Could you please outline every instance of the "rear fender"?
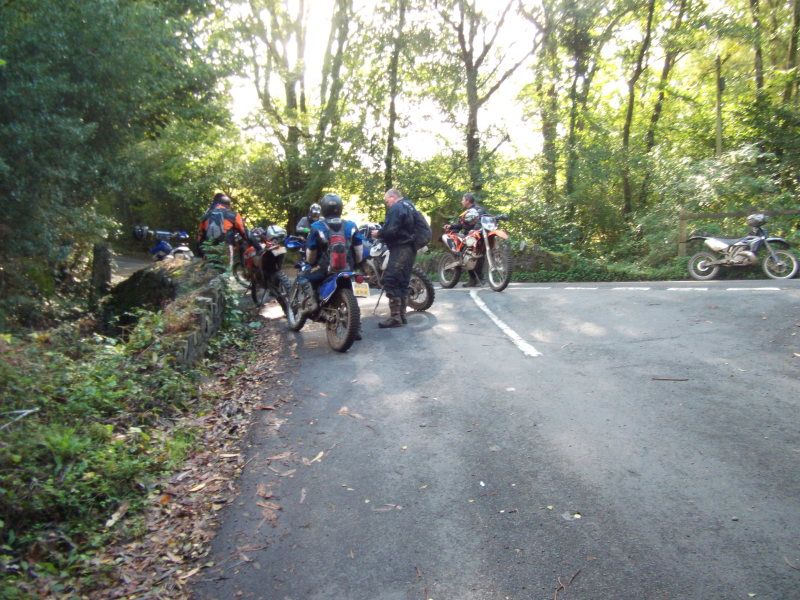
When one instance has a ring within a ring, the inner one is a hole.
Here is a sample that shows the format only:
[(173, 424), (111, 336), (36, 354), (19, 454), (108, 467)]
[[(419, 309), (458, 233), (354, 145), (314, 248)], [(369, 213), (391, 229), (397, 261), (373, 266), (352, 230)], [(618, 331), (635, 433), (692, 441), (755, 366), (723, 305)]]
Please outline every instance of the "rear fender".
[(320, 299), (322, 303), (327, 303), (331, 298), (339, 287), (351, 286), (351, 278), (353, 273), (349, 271), (344, 271), (338, 273), (329, 275), (321, 284), (319, 290)]

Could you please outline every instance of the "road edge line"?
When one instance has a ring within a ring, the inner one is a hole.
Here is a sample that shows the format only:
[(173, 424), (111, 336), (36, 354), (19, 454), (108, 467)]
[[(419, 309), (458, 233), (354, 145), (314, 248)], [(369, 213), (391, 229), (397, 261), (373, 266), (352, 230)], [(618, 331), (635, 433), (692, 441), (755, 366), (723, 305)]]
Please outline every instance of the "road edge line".
[(488, 307), (478, 296), (478, 290), (471, 290), (470, 295), (476, 304), (520, 350), (527, 356), (534, 357), (538, 357), (543, 355), (537, 349), (523, 339), (503, 321), (492, 312)]

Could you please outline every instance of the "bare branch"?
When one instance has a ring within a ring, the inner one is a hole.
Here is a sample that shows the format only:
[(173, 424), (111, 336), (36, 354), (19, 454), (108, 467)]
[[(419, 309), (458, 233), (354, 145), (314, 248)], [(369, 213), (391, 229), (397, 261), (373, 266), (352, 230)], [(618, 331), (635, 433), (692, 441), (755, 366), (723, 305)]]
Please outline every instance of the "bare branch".
[(515, 0), (509, 0), (495, 28), (494, 33), (488, 43), (484, 44), (483, 50), (475, 61), (475, 66), (480, 67), (490, 50), (493, 46), (501, 29), (502, 29), (505, 19), (514, 1)]

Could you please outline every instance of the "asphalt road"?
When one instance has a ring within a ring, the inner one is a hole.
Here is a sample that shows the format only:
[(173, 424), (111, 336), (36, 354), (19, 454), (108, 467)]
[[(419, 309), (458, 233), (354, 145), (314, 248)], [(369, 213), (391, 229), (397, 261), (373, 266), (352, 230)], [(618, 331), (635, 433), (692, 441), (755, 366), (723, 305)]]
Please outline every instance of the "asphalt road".
[(377, 330), (387, 304), (373, 317), (374, 297), (362, 305), (365, 338), (344, 356), (330, 351), (319, 325), (287, 336), (287, 349), (301, 360), (287, 359), (291, 389), (267, 391), (277, 397), (292, 391), (295, 398), (276, 411), (264, 412), (254, 429), (239, 498), (223, 511), (223, 525), (214, 544), (214, 565), (194, 589), (195, 598), (433, 600), (456, 599), (800, 599), (800, 280), (513, 286), (503, 293), (440, 290), (430, 312), (412, 315), (404, 329)]

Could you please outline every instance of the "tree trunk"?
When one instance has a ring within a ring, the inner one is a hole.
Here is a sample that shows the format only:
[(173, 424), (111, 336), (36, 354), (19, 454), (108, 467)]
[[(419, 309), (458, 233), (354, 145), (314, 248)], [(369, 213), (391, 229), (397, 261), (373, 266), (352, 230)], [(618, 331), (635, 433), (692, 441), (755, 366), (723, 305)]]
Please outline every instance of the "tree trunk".
[(405, 18), (407, 0), (398, 0), (398, 22), (394, 40), (394, 44), (389, 66), (389, 93), (390, 97), (389, 108), (389, 118), (385, 159), (384, 189), (387, 190), (393, 187), (393, 165), (396, 123), (397, 119), (396, 106), (396, 98), (398, 94), (398, 73), (399, 59), (402, 47), (402, 40)]
[(633, 195), (630, 177), (630, 136), (634, 111), (635, 95), (635, 87), (643, 71), (644, 59), (649, 49), (651, 38), (652, 24), (655, 5), (655, 0), (648, 0), (648, 12), (645, 36), (639, 51), (632, 76), (628, 83), (628, 100), (625, 120), (623, 130), (622, 150), (623, 170), (623, 192), (624, 198), (623, 215), (629, 215), (633, 209)]
[[(655, 132), (662, 113), (670, 74), (678, 55), (678, 51), (673, 40), (668, 40), (669, 46), (666, 53), (658, 86), (658, 93), (646, 135), (646, 147), (645, 151), (649, 156), (655, 145)], [(675, 21), (669, 33), (671, 37), (680, 31), (686, 8), (687, 0), (681, 0)], [(640, 197), (640, 203), (643, 207), (647, 202), (648, 188), (650, 177), (650, 169), (648, 166), (642, 182)]]
[(760, 14), (759, 0), (750, 0), (750, 5), (753, 22), (754, 32), (754, 71), (756, 90), (757, 101), (761, 102), (764, 86), (763, 62), (762, 47), (762, 28)]
[(715, 110), (716, 116), (715, 120), (716, 124), (715, 130), (716, 134), (716, 141), (715, 156), (721, 156), (723, 148), (723, 135), (722, 106), (723, 94), (725, 87), (725, 82), (722, 76), (722, 62), (721, 58), (718, 54), (715, 61), (716, 83), (716, 103)]
[(544, 23), (542, 31), (542, 56), (544, 64), (538, 75), (537, 87), (540, 98), (540, 112), (542, 124), (544, 173), (543, 178), (543, 189), (545, 202), (553, 206), (557, 199), (557, 144), (558, 102), (556, 84), (559, 78), (558, 43), (555, 33), (555, 25), (550, 4), (545, 1), (542, 5), (544, 13)]
[(796, 92), (798, 78), (796, 70), (798, 65), (798, 38), (800, 35), (800, 0), (794, 0), (792, 4), (793, 8), (793, 19), (792, 23), (787, 61), (787, 71), (791, 74), (791, 78), (786, 84), (783, 95), (783, 102), (788, 105), (791, 101), (793, 96)]

